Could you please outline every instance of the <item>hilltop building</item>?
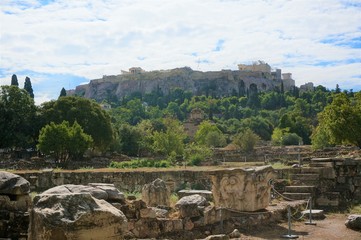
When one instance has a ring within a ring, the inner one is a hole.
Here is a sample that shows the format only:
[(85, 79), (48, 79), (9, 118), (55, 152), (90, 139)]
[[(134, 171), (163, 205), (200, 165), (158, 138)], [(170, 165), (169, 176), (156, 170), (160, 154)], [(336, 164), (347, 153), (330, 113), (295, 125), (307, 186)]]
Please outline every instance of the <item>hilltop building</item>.
[(250, 65), (244, 64), (238, 64), (238, 67), (239, 71), (248, 72), (258, 72), (262, 73), (262, 76), (268, 79), (273, 80), (282, 80), (284, 88), (287, 91), (293, 89), (294, 86), (295, 88), (295, 80), (292, 79), (292, 73), (282, 73), (282, 69), (276, 69), (275, 71), (271, 71), (271, 66), (263, 61), (259, 60), (254, 62)]
[(311, 82), (307, 82), (309, 83), (306, 83), (300, 86), (300, 93), (310, 91), (314, 91), (314, 84)]
[(144, 70), (140, 67), (133, 67), (128, 69), (130, 70), (128, 71), (121, 70), (121, 73), (124, 74), (138, 74), (146, 72), (145, 70)]

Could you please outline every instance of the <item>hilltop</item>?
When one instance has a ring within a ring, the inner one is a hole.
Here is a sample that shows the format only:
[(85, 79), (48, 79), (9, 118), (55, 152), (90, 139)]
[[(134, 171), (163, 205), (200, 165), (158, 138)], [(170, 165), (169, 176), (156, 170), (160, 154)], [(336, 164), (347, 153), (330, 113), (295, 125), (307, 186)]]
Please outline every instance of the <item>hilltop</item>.
[(245, 94), (252, 84), (256, 85), (258, 91), (272, 91), (284, 87), (284, 90), (291, 90), (294, 86), (294, 81), (291, 77), (291, 73), (282, 74), (279, 68), (275, 72), (271, 72), (269, 65), (262, 62), (258, 62), (251, 65), (239, 65), (239, 70), (231, 70), (211, 71), (205, 72), (192, 70), (188, 67), (178, 68), (167, 70), (145, 71), (139, 67), (135, 68), (130, 68), (129, 71), (123, 71), (118, 75), (113, 75), (109, 76), (105, 75), (101, 78), (92, 80), (87, 84), (77, 86), (75, 90), (68, 91), (68, 95), (77, 95), (101, 101), (105, 99), (115, 98), (120, 99), (135, 93), (146, 94), (154, 91), (161, 92), (165, 94), (169, 93), (172, 89), (179, 88), (190, 92), (194, 95), (203, 95), (215, 97), (219, 97), (235, 95), (241, 96)]

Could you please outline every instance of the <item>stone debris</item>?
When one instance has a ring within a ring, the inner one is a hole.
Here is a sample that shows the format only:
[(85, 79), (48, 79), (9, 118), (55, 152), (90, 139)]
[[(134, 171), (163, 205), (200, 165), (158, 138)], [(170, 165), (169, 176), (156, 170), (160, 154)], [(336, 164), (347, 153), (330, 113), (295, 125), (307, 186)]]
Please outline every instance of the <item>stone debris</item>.
[(361, 215), (359, 214), (352, 214), (354, 215), (349, 215), (345, 223), (346, 227), (351, 229), (360, 231), (361, 229)]
[(156, 207), (160, 205), (167, 206), (169, 206), (169, 199), (170, 193), (164, 181), (159, 178), (148, 184), (145, 184), (142, 189), (142, 198), (146, 203), (149, 206)]
[(201, 215), (201, 211), (199, 211), (205, 209), (203, 208), (209, 205), (208, 201), (203, 197), (201, 195), (195, 194), (196, 195), (192, 195), (181, 198), (175, 205), (175, 209), (179, 210), (180, 215), (182, 218), (189, 217), (197, 217)]
[(28, 210), (31, 206), (31, 199), (29, 195), (30, 189), (30, 183), (23, 178), (17, 175), (8, 172), (0, 171), (0, 238), (17, 239), (22, 238), (22, 237), (26, 238), (28, 229), (29, 221), (29, 215)]

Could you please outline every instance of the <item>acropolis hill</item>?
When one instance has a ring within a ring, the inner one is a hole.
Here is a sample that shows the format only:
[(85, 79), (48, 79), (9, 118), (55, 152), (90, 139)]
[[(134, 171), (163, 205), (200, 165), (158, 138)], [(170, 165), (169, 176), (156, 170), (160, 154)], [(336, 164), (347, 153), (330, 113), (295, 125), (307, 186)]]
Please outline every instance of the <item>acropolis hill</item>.
[(101, 101), (107, 96), (113, 96), (119, 99), (132, 93), (137, 92), (144, 94), (154, 91), (161, 91), (165, 94), (170, 92), (170, 90), (178, 87), (191, 92), (195, 95), (204, 95), (216, 97), (229, 96), (233, 94), (238, 94), (242, 91), (247, 91), (252, 83), (257, 86), (258, 91), (270, 91), (281, 88), (282, 82), (285, 91), (292, 89), (296, 85), (292, 77), (291, 73), (281, 73), (281, 69), (277, 69), (272, 72), (270, 66), (262, 61), (257, 61), (250, 65), (239, 64), (237, 71), (231, 70), (211, 71), (205, 72), (192, 70), (188, 67), (179, 68), (168, 70), (146, 71), (141, 68), (137, 67), (130, 68), (129, 71), (123, 71), (118, 75), (104, 76), (100, 79), (91, 80), (89, 84), (77, 86), (75, 90), (68, 91), (69, 96), (74, 94)]

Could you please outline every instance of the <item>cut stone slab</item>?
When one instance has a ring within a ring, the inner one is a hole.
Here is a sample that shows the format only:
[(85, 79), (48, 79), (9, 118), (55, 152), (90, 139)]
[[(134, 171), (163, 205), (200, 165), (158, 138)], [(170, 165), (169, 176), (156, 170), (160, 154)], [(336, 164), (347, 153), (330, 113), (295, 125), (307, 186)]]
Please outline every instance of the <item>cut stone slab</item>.
[(203, 197), (197, 194), (189, 196), (187, 196), (182, 198), (175, 204), (175, 208), (179, 211), (182, 218), (189, 217), (196, 217), (200, 216), (200, 212), (199, 209), (203, 207), (203, 208), (209, 205), (208, 201)]
[[(321, 220), (326, 218), (326, 217), (323, 210), (312, 209), (311, 212), (312, 216), (312, 220), (313, 219)], [(304, 217), (304, 218), (309, 219), (310, 210), (308, 209), (309, 210), (305, 210), (301, 212)]]
[(157, 207), (158, 206), (169, 206), (170, 204), (169, 198), (170, 194), (165, 182), (159, 178), (148, 184), (145, 184), (142, 189), (142, 200), (146, 202), (147, 206)]
[(177, 194), (179, 197), (180, 198), (187, 196), (193, 195), (196, 194), (203, 196), (205, 198), (209, 201), (211, 201), (213, 198), (212, 191), (206, 190), (179, 190)]
[(107, 192), (101, 189), (90, 186), (81, 185), (65, 184), (67, 185), (62, 185), (54, 187), (43, 192), (42, 194), (46, 195), (49, 194), (57, 195), (75, 193), (87, 193), (91, 194), (94, 198), (100, 199), (107, 200), (108, 196)]
[(310, 198), (312, 196), (311, 193), (292, 193), (286, 192), (282, 194), (286, 197), (288, 197), (284, 200), (306, 200)]

